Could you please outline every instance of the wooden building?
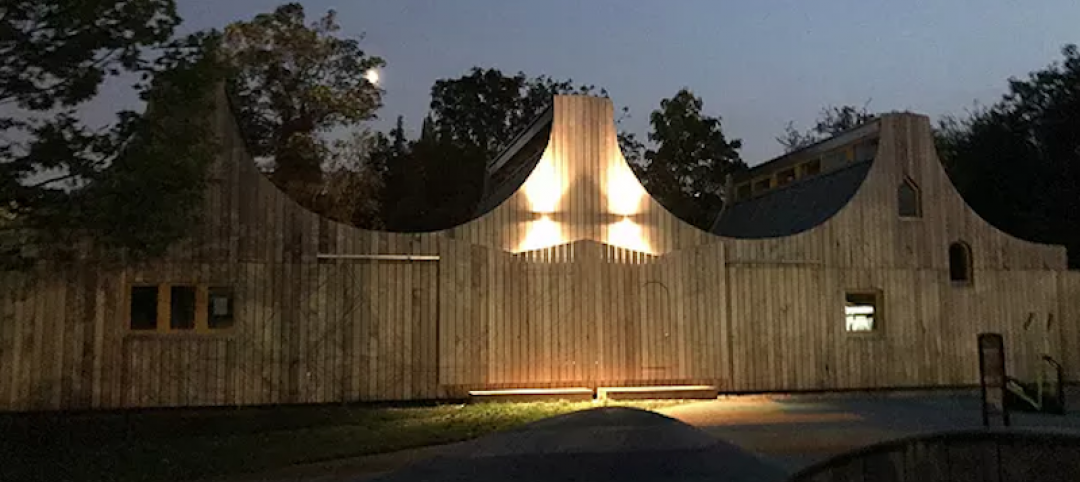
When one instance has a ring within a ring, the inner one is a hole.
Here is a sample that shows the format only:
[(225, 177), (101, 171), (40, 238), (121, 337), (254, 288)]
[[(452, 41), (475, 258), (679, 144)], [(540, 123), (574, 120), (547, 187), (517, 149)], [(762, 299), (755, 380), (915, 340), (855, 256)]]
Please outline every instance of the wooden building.
[(727, 392), (826, 390), (965, 385), (976, 383), (975, 334), (988, 330), (1005, 333), (1012, 373), (1031, 373), (1033, 355), (1046, 350), (1064, 363), (1071, 380), (1079, 365), (1080, 274), (1066, 272), (1065, 248), (1017, 240), (984, 222), (964, 204), (939, 165), (926, 116), (890, 114), (855, 130), (757, 167), (733, 185), (731, 200), (710, 234), (685, 224), (668, 213), (643, 190), (618, 149), (610, 100), (576, 96), (561, 97), (504, 155), (490, 162), (487, 194), (474, 221), (438, 233), (404, 234), (365, 231), (323, 219), (292, 202), (259, 172), (244, 147), (223, 93), (214, 118), (222, 150), (211, 170), (202, 227), (162, 259), (139, 266), (111, 266), (89, 261), (0, 277), (0, 410), (43, 410), (462, 398), (471, 389), (708, 384)]

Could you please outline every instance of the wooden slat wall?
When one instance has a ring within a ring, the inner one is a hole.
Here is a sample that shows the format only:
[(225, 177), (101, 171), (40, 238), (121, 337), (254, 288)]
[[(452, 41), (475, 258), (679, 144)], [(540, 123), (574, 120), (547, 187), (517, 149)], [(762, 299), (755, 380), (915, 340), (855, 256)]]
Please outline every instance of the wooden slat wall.
[[(521, 190), (489, 215), (443, 233), (399, 234), (364, 231), (322, 219), (291, 201), (259, 173), (244, 148), (227, 109), (217, 115), (223, 154), (210, 172), (204, 224), (160, 261), (122, 268), (85, 262), (0, 277), (0, 410), (31, 410), (428, 399), (461, 396), (467, 388), (709, 383), (731, 391), (795, 390), (967, 384), (975, 382), (975, 335), (983, 330), (1005, 333), (1011, 373), (1027, 378), (1042, 347), (1041, 335), (1022, 326), (1029, 315), (1054, 317), (1049, 352), (1064, 362), (1070, 381), (1080, 369), (1080, 275), (1064, 271), (1064, 249), (1024, 242), (997, 231), (965, 207), (937, 162), (925, 117), (885, 116), (880, 127), (881, 150), (861, 189), (837, 216), (807, 232), (779, 239), (746, 240), (712, 237), (678, 221), (646, 195), (627, 217), (615, 212), (607, 188), (630, 172), (615, 145), (610, 102), (582, 97), (559, 97), (547, 166), (568, 182), (551, 218), (559, 223), (566, 244), (518, 253), (535, 216)], [(128, 290), (135, 283), (222, 285), (236, 290), (236, 327), (228, 333), (180, 335), (128, 333)], [(873, 337), (851, 337), (843, 332), (843, 290), (877, 288), (884, 292), (882, 331)], [(970, 243), (974, 254), (974, 284), (962, 288), (947, 281), (947, 244), (958, 239)], [(906, 175), (920, 185), (925, 216), (914, 221), (896, 218), (895, 188)], [(625, 217), (641, 229), (641, 238), (614, 247), (611, 226)], [(439, 260), (411, 261), (346, 258), (355, 254), (438, 255)]]
[(448, 240), (444, 244), (440, 289), (443, 317), (440, 321), (440, 382), (448, 396), (462, 396), (469, 388), (595, 386), (629, 384), (724, 383), (727, 377), (725, 333), (726, 290), (723, 269), (723, 246), (717, 244), (655, 258), (588, 241), (515, 255)]
[[(494, 210), (480, 218), (449, 230), (447, 234), (453, 238), (510, 252), (519, 252), (582, 240), (589, 240), (656, 254), (662, 254), (720, 240), (676, 218), (648, 195), (626, 163), (618, 146), (611, 100), (584, 96), (557, 96), (555, 100), (553, 125), (548, 146), (535, 170), (520, 189)], [(561, 235), (542, 246), (526, 246), (533, 221), (545, 215), (560, 226)], [(641, 230), (639, 236), (622, 236), (610, 227), (626, 218)], [(542, 208), (529, 199), (534, 189), (542, 191)], [(546, 194), (553, 191), (562, 192), (555, 197)]]
[(1060, 337), (1061, 335), (1059, 358), (1065, 369), (1065, 376), (1068, 381), (1073, 382), (1080, 381), (1080, 271), (1070, 271), (1059, 274), (1059, 289), (1058, 293)]
[[(1077, 302), (1059, 298), (1057, 280), (1065, 265), (1064, 248), (1020, 241), (992, 227), (970, 210), (950, 183), (934, 152), (927, 119), (919, 115), (885, 116), (881, 121), (879, 153), (859, 191), (837, 215), (814, 229), (788, 237), (763, 240), (723, 240), (729, 248), (728, 273), (732, 290), (732, 336), (734, 377), (740, 390), (818, 389), (975, 383), (977, 355), (973, 341), (980, 331), (1000, 331), (1006, 336), (1011, 373), (1023, 377), (1033, 376), (1037, 354), (1043, 350), (1039, 327), (1021, 328), (1029, 315), (1035, 315), (1043, 325), (1048, 315), (1060, 317)], [(881, 289), (885, 299), (883, 331), (872, 337), (849, 336), (843, 332), (844, 289)], [(955, 286), (948, 279), (948, 244), (960, 240), (967, 242), (973, 250), (974, 282), (969, 286)], [(896, 188), (906, 176), (920, 187), (924, 216), (914, 221), (897, 217)], [(1065, 318), (1051, 328), (1051, 355), (1066, 358), (1067, 374), (1080, 368), (1075, 355), (1064, 353), (1057, 340), (1065, 330), (1075, 330), (1077, 320)], [(1063, 281), (1061, 291), (1072, 285)]]

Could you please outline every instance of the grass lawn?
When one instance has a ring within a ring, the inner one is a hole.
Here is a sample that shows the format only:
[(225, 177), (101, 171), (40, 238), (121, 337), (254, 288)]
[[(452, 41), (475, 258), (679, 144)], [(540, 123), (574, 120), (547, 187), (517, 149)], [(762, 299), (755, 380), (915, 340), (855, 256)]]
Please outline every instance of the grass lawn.
[[(189, 480), (276, 469), (295, 464), (358, 456), (464, 440), (555, 415), (599, 406), (593, 403), (561, 403), (446, 405), (406, 408), (378, 408), (359, 406), (304, 406), (249, 408), (186, 409), (117, 413), (0, 415), (0, 480), (83, 481), (146, 481)], [(647, 409), (656, 408), (672, 402), (618, 403)]]

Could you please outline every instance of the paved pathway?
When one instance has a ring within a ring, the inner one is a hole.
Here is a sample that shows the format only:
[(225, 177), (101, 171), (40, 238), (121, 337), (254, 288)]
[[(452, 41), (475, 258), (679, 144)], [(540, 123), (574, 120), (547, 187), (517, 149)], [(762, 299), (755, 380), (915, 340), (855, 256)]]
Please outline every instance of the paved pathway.
[(399, 482), (429, 480), (456, 481), (489, 481), (540, 482), (588, 480), (593, 481), (754, 481), (767, 482), (784, 480), (784, 472), (734, 445), (720, 441), (693, 427), (651, 412), (626, 408), (599, 408), (555, 417), (460, 445), (431, 459), (374, 480), (382, 482)]
[[(272, 480), (314, 482), (369, 480), (392, 482), (423, 480), (509, 480), (513, 482), (576, 480), (664, 480), (763, 481), (778, 480), (813, 463), (870, 444), (917, 434), (981, 427), (980, 399), (972, 392), (936, 393), (879, 395), (765, 396), (733, 397), (669, 407), (660, 411), (664, 416), (627, 408), (603, 408), (556, 417), (470, 442), (298, 468)], [(1014, 413), (1014, 426), (1032, 429), (1080, 432), (1080, 407), (1069, 407), (1074, 415), (1060, 416)], [(1080, 392), (1066, 399), (1080, 400)]]
[[(793, 472), (814, 463), (848, 451), (883, 441), (920, 434), (982, 427), (979, 397), (970, 392), (875, 395), (845, 395), (770, 397), (741, 397), (694, 403), (667, 408), (662, 413), (695, 426), (721, 440), (732, 443), (763, 458), (788, 472)], [(1056, 416), (1013, 412), (1013, 426), (1030, 429), (1080, 432), (1080, 415)]]

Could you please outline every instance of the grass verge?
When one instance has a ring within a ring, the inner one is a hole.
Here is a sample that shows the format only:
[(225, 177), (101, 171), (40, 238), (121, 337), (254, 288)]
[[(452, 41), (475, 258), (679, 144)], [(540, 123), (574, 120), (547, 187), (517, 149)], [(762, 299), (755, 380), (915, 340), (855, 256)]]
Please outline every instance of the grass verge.
[[(55, 414), (0, 415), (0, 480), (96, 481), (184, 481), (271, 470), (298, 464), (360, 456), (465, 440), (551, 416), (600, 406), (591, 402), (571, 403), (548, 403), (449, 405), (406, 408), (376, 408), (360, 406), (303, 406), (198, 410), (186, 409), (119, 413)], [(652, 409), (668, 405), (674, 402), (620, 402), (616, 405)]]

